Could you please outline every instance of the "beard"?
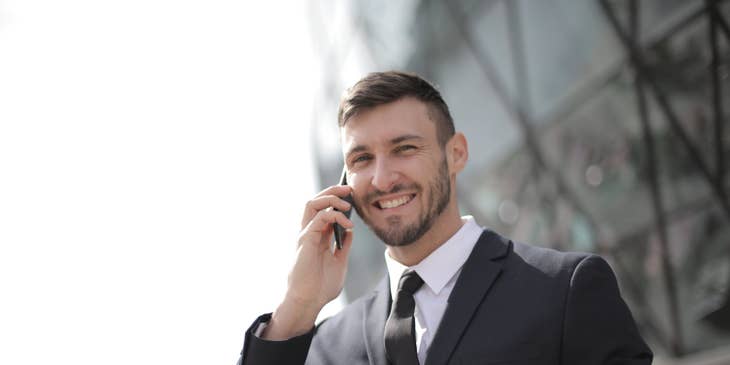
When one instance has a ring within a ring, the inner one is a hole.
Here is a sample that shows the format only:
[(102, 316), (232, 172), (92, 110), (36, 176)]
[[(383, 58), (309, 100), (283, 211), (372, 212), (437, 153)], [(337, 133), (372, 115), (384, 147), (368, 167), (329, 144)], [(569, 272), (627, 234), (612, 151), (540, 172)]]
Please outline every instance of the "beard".
[[(451, 189), (447, 163), (445, 155), (436, 176), (428, 182), (429, 194), (426, 207), (421, 212), (416, 222), (409, 224), (404, 224), (402, 216), (394, 216), (386, 218), (386, 227), (377, 227), (362, 211), (362, 204), (355, 204), (355, 208), (358, 214), (363, 220), (384, 243), (389, 246), (405, 246), (411, 244), (421, 238), (432, 226), (436, 218), (442, 214), (450, 201)], [(418, 184), (414, 183), (409, 185), (397, 185), (387, 192), (376, 191), (368, 194), (364, 200), (367, 203), (379, 196), (396, 193), (403, 190), (415, 190), (419, 195), (425, 190)]]

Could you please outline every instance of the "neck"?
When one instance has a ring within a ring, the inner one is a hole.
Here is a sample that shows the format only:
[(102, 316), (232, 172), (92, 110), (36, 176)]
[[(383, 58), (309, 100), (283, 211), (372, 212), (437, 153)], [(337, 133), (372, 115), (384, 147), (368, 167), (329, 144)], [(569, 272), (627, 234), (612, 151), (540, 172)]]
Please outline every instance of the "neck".
[(463, 225), (458, 209), (455, 204), (450, 204), (434, 222), (430, 229), (418, 240), (406, 246), (389, 246), (387, 249), (389, 256), (404, 265), (409, 267), (417, 264), (420, 262), (443, 244), (457, 232)]

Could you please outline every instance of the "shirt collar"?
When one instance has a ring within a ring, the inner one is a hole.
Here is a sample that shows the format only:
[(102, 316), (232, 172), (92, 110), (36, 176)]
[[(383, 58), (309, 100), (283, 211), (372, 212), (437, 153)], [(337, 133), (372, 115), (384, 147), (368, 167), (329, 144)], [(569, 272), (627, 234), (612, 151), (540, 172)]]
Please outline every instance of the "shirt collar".
[(434, 294), (438, 295), (447, 284), (461, 268), (467, 259), (483, 230), (475, 221), (472, 216), (463, 216), (464, 225), (449, 239), (419, 263), (411, 267), (407, 267), (394, 259), (386, 251), (384, 255), (389, 276), (391, 296), (394, 299), (400, 278), (403, 272), (409, 269), (415, 270)]

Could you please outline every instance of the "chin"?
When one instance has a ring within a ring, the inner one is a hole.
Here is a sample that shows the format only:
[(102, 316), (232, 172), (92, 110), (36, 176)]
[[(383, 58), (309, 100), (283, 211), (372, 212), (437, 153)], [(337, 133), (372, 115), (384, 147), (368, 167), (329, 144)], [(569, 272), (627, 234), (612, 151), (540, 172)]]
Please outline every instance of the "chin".
[(404, 226), (401, 217), (396, 216), (386, 218), (385, 227), (379, 227), (371, 224), (370, 227), (373, 231), (381, 240), (386, 245), (392, 247), (402, 247), (411, 245), (420, 239), (430, 228), (433, 222), (429, 221), (417, 221)]

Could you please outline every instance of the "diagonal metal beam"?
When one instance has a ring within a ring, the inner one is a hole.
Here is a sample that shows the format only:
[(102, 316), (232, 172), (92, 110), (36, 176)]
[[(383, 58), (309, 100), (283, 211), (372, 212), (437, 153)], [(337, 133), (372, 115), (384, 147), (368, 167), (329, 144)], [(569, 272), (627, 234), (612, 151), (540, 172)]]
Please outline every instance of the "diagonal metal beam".
[(551, 166), (545, 158), (530, 119), (523, 109), (512, 101), (506, 88), (501, 81), (485, 50), (477, 46), (476, 42), (467, 30), (468, 25), (463, 15), (459, 13), (454, 2), (447, 1), (442, 3), (446, 8), (453, 22), (467, 46), (474, 56), (483, 75), (487, 80), (498, 100), (505, 108), (510, 115), (510, 120), (517, 123), (522, 133), (529, 153), (540, 169), (553, 177), (558, 188), (558, 192), (581, 214), (585, 217), (594, 232), (598, 232), (598, 225), (588, 209), (584, 206), (572, 191), (559, 171)]
[[(592, 100), (601, 89), (622, 77), (626, 63), (630, 62), (627, 56), (620, 59), (614, 62), (608, 67), (606, 71), (602, 72), (596, 77), (589, 80), (562, 100), (547, 116), (538, 121), (540, 126), (549, 126), (564, 120), (580, 106), (585, 104)], [(699, 20), (704, 19), (705, 11), (704, 6), (698, 6), (681, 19), (670, 24), (651, 37), (644, 38), (644, 42), (639, 43), (637, 39), (637, 45), (643, 49), (647, 49), (663, 43)]]
[(672, 129), (679, 138), (692, 161), (695, 163), (704, 181), (708, 184), (720, 203), (727, 218), (730, 219), (730, 203), (728, 199), (727, 193), (722, 185), (718, 184), (716, 179), (708, 166), (702, 158), (701, 154), (688, 135), (664, 93), (651, 73), (636, 44), (622, 28), (612, 7), (608, 4), (607, 0), (598, 0), (615, 33), (629, 54), (631, 61), (639, 76), (643, 78), (646, 86), (651, 90), (658, 105)]

